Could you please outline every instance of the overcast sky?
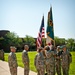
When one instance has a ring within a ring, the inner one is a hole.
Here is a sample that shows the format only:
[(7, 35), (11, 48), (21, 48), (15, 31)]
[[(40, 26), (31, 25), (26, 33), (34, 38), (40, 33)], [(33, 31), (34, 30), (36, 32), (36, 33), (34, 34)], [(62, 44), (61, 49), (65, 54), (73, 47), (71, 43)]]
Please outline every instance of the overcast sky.
[(17, 33), (17, 35), (19, 35), (21, 37), (25, 37), (25, 35), (29, 35), (33, 37), (37, 37), (38, 35), (39, 29), (40, 27), (43, 14), (44, 14), (45, 32), (46, 31), (47, 25), (47, 20), (48, 12), (50, 9), (50, 5), (52, 5), (53, 17), (54, 28), (54, 32), (55, 36), (57, 36), (61, 38), (74, 38), (75, 40), (75, 0), (0, 0), (0, 30), (9, 30), (9, 31)]

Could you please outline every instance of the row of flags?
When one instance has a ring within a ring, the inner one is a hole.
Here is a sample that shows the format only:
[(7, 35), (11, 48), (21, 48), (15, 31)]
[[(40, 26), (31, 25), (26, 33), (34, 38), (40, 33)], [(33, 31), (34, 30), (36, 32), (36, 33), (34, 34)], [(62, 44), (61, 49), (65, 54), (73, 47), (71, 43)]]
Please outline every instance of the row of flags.
[[(46, 32), (47, 36), (46, 41), (46, 45), (50, 45), (49, 46), (53, 44), (54, 42), (54, 35), (53, 22), (52, 9), (52, 7), (50, 7), (50, 11), (48, 13), (47, 28)], [(44, 17), (43, 15), (42, 20), (40, 28), (37, 39), (37, 48), (41, 47), (42, 43), (42, 38), (45, 38), (45, 32), (44, 21)]]

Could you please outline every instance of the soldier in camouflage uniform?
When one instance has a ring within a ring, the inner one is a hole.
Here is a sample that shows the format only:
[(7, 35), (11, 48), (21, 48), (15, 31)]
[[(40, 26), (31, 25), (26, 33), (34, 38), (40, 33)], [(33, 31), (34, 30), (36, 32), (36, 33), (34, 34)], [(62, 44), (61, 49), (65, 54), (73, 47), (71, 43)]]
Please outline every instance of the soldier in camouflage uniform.
[(2, 59), (4, 62), (4, 52), (2, 48)]
[(10, 70), (11, 75), (17, 75), (17, 67), (18, 67), (16, 55), (15, 53), (16, 49), (16, 48), (12, 46), (10, 47), (11, 51), (8, 57), (8, 62)]
[(29, 58), (27, 50), (28, 51), (29, 50), (29, 46), (27, 44), (26, 46), (25, 44), (24, 49), (22, 53), (22, 59), (24, 66), (24, 75), (29, 75)]
[(4, 52), (2, 48), (0, 51), (0, 59), (4, 61)]
[(57, 46), (56, 53), (56, 60), (55, 64), (57, 75), (61, 75), (61, 65), (60, 52), (60, 46)]
[(71, 62), (70, 59), (71, 55), (69, 51), (67, 49), (65, 45), (63, 47), (63, 51), (61, 57), (62, 61), (61, 59), (62, 67), (63, 75), (69, 75), (69, 71), (70, 63)]
[(46, 56), (45, 58), (45, 62), (43, 63), (45, 63), (45, 67), (47, 75), (51, 74), (50, 73), (50, 59), (48, 55), (50, 51), (50, 47), (49, 46), (45, 46), (44, 48)]
[(55, 75), (55, 57), (54, 46), (52, 45), (50, 50), (47, 51), (47, 58), (49, 62), (49, 64), (47, 68), (48, 71), (47, 72), (48, 75)]
[(0, 51), (0, 60), (1, 58), (1, 49)]
[(43, 48), (41, 47), (37, 50), (38, 52), (39, 53), (36, 55), (34, 60), (34, 64), (36, 68), (38, 73), (36, 74), (39, 75), (45, 75), (45, 71), (44, 62), (44, 56), (42, 50), (43, 52)]

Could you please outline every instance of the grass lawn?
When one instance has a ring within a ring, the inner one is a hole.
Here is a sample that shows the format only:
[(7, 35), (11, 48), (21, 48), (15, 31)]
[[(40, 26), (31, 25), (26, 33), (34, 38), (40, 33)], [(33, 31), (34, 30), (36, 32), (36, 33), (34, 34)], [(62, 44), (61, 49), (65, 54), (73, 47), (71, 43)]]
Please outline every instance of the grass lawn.
[[(36, 70), (34, 64), (34, 58), (36, 54), (36, 51), (32, 52), (28, 52), (30, 60), (30, 68), (31, 70), (36, 72)], [(75, 52), (71, 52), (72, 56), (72, 62), (70, 66), (70, 68), (69, 75), (75, 75)], [(18, 65), (22, 67), (24, 67), (22, 61), (22, 53), (20, 52), (18, 52), (16, 53), (17, 57)], [(5, 53), (5, 61), (8, 61), (8, 53)]]
[[(34, 59), (37, 52), (35, 51), (31, 52), (28, 52), (29, 57), (30, 61), (30, 68), (31, 70), (36, 72), (36, 70), (34, 64)], [(16, 53), (18, 65), (22, 67), (24, 67), (23, 63), (22, 62), (22, 52), (18, 52)], [(8, 53), (5, 53), (5, 61), (8, 61)]]
[(71, 52), (72, 56), (72, 62), (70, 66), (70, 70), (69, 75), (75, 75), (75, 52)]

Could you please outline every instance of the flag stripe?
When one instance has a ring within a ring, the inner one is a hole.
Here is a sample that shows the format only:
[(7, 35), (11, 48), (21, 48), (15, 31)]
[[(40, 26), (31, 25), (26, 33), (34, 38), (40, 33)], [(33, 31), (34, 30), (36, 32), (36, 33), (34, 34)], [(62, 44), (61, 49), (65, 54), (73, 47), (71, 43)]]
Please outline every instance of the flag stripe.
[(42, 37), (42, 39), (45, 35), (45, 31), (43, 26), (42, 31), (42, 35), (41, 33)]
[(37, 48), (40, 47), (41, 47), (42, 43), (42, 38), (45, 37), (45, 33), (44, 24), (44, 16), (43, 16), (41, 25), (40, 30), (39, 34), (38, 32), (37, 43)]

